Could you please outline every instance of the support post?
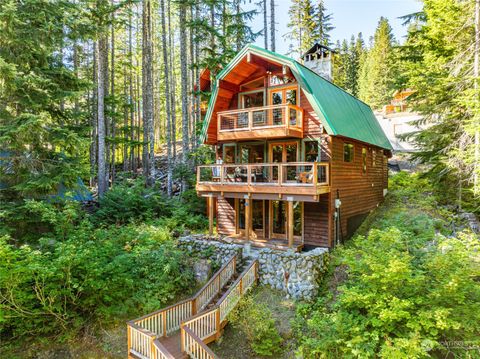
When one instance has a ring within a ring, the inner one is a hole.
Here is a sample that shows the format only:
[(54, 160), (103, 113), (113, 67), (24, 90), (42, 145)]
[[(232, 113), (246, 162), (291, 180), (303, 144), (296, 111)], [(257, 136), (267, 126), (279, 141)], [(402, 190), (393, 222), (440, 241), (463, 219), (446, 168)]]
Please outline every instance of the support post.
[(288, 236), (287, 234), (288, 242), (288, 246), (290, 249), (293, 245), (294, 241), (294, 224), (293, 201), (289, 200), (290, 201), (287, 201), (288, 206), (287, 211), (287, 230)]
[(248, 242), (250, 240), (251, 222), (251, 201), (250, 197), (246, 198), (245, 199), (245, 237)]
[(211, 196), (207, 197), (208, 202), (209, 216), (209, 235), (212, 236), (213, 234), (213, 229), (214, 215), (214, 211), (213, 198), (214, 197)]

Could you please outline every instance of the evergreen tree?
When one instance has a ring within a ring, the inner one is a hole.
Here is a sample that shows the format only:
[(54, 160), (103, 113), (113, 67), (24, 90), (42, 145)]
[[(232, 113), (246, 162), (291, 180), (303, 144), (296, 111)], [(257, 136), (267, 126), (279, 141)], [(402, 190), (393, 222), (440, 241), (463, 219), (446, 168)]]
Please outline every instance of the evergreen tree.
[(392, 96), (395, 82), (396, 71), (394, 47), (394, 39), (391, 26), (389, 24), (387, 19), (382, 17), (380, 20), (374, 36), (372, 48), (368, 50), (361, 64), (360, 74), (358, 82), (358, 92), (360, 98), (374, 108), (377, 109), (388, 103)]
[(313, 32), (313, 38), (321, 44), (327, 46), (331, 46), (331, 39), (330, 32), (335, 28), (331, 23), (333, 15), (332, 14), (328, 14), (323, 0), (319, 0), (315, 13), (314, 18), (315, 24), (315, 28)]
[(289, 55), (300, 58), (315, 42), (315, 31), (317, 25), (315, 21), (315, 8), (310, 0), (293, 0), (289, 10), (289, 21), (287, 25), (290, 30), (291, 31), (283, 36), (291, 41), (289, 52)]
[(77, 24), (87, 18), (82, 5), (64, 1), (51, 2), (5, 0), (0, 3), (0, 189), (0, 197), (12, 199), (17, 199), (37, 197), (55, 192), (60, 183), (68, 186), (76, 182), (78, 177), (86, 173), (85, 163), (82, 158), (87, 147), (84, 128), (80, 126), (82, 119), (79, 112), (74, 111), (78, 95), (86, 89), (85, 83), (79, 80), (70, 66), (65, 66), (62, 54), (66, 45), (81, 39), (91, 28), (83, 26), (81, 34)]
[(461, 2), (454, 0), (425, 0), (423, 12), (411, 18), (407, 41), (402, 48), (402, 71), (408, 75), (403, 78), (404, 85), (416, 90), (411, 102), (413, 109), (423, 116), (422, 123), (429, 125), (423, 130), (410, 135), (422, 150), (413, 157), (430, 165), (430, 173), (437, 182), (444, 185), (445, 196), (458, 196), (458, 205), (469, 205), (478, 208), (474, 201), (479, 189), (475, 189), (475, 176), (480, 170), (475, 158), (476, 142), (476, 134), (480, 129), (480, 97), (475, 74), (476, 28), (474, 19), (478, 9), (475, 8), (476, 2)]

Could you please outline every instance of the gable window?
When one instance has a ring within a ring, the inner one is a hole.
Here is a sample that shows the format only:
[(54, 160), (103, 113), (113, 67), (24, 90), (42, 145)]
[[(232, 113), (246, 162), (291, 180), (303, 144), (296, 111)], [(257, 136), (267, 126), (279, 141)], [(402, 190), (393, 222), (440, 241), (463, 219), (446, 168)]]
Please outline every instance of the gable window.
[(365, 174), (367, 170), (367, 150), (364, 146), (362, 149), (362, 170), (363, 174)]
[(344, 162), (353, 162), (354, 158), (354, 144), (344, 143)]

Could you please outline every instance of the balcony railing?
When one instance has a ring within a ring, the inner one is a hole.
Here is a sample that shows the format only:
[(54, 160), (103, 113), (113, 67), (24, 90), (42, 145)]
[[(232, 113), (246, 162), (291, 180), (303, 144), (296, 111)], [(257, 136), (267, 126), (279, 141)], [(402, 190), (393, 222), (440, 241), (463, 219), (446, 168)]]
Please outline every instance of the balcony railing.
[(274, 163), (240, 164), (204, 165), (197, 167), (197, 187), (203, 185), (225, 186), (225, 191), (228, 191), (228, 186), (253, 186), (260, 187), (265, 186), (288, 187), (306, 187), (329, 186), (329, 164), (326, 162), (290, 162), (288, 163)]
[(218, 112), (218, 131), (219, 139), (225, 139), (242, 138), (242, 136), (250, 136), (249, 131), (265, 137), (273, 137), (290, 136), (301, 137), (303, 132), (303, 109), (297, 106), (283, 104), (285, 105), (276, 105)]

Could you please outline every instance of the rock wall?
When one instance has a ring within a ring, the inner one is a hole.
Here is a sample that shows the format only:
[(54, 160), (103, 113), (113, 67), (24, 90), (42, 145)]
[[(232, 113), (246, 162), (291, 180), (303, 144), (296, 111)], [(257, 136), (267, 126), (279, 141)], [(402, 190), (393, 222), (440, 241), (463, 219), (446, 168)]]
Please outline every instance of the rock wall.
[(312, 300), (316, 295), (326, 267), (326, 261), (328, 257), (328, 249), (324, 248), (317, 248), (307, 252), (280, 251), (265, 248), (260, 250), (258, 255), (260, 276), (261, 283), (283, 291), (295, 299), (308, 300)]
[(257, 248), (225, 242), (220, 238), (201, 235), (190, 235), (178, 239), (178, 246), (191, 255), (201, 258), (207, 258), (223, 264), (236, 253), (241, 258), (247, 257), (259, 259), (259, 269), (260, 283), (283, 291), (289, 296), (298, 300), (312, 300), (316, 295), (325, 270), (329, 250), (325, 248), (318, 248), (305, 252), (299, 252), (276, 250), (265, 248)]
[(185, 251), (190, 255), (195, 257), (206, 258), (213, 260), (222, 265), (226, 263), (233, 255), (238, 254), (241, 259), (242, 255), (243, 246), (235, 244), (224, 243), (216, 240), (216, 237), (210, 237), (203, 235), (189, 235), (178, 239), (178, 247)]

